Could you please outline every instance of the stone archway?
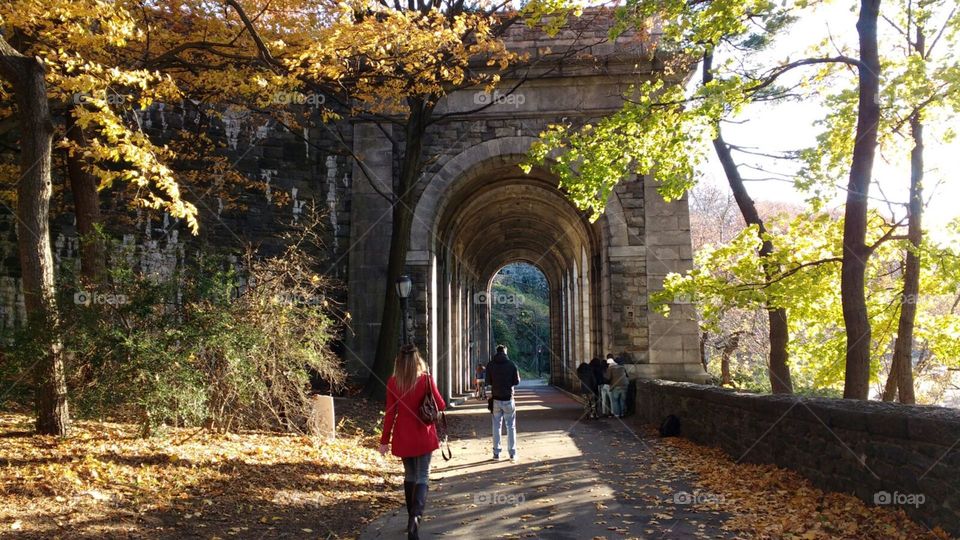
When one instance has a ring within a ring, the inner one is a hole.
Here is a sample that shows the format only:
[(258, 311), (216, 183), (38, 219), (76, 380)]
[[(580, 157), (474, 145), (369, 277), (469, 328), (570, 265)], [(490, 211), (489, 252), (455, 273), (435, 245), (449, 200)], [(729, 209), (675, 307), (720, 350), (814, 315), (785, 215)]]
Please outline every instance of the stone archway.
[[(476, 293), (486, 291), (497, 268), (511, 261), (531, 261), (543, 269), (551, 287), (551, 372), (555, 384), (573, 387), (573, 370), (577, 362), (610, 352), (627, 354), (634, 376), (703, 381), (706, 376), (700, 363), (697, 329), (691, 306), (672, 304), (670, 320), (649, 311), (648, 294), (660, 288), (667, 272), (682, 272), (691, 266), (688, 207), (684, 199), (666, 202), (658, 195), (653, 178), (625, 178), (612, 192), (604, 216), (591, 224), (557, 188), (557, 180), (544, 168), (525, 175), (518, 167), (538, 134), (555, 121), (583, 124), (620, 109), (627, 85), (663, 74), (642, 43), (623, 38), (609, 45), (605, 32), (596, 36), (601, 63), (580, 54), (551, 69), (541, 65), (527, 82), (503, 81), (504, 89), (518, 83), (514, 100), (493, 100), (480, 89), (465, 89), (446, 96), (436, 108), (443, 121), (435, 123), (424, 145), (432, 160), (418, 184), (406, 271), (414, 279), (415, 336), (448, 396), (468, 389), (472, 364), (489, 356), (489, 309), (475, 302)], [(387, 291), (383, 256), (389, 249), (391, 202), (382, 194), (391, 190), (400, 135), (375, 124), (354, 124), (353, 152), (365, 158), (366, 169), (355, 166), (352, 173), (348, 304), (354, 332), (346, 347), (355, 366), (370, 362), (379, 328), (383, 298)], [(568, 46), (564, 39), (518, 33), (507, 41), (518, 50), (539, 51), (540, 45)]]
[[(557, 189), (557, 181), (548, 171), (536, 168), (526, 175), (518, 167), (534, 138), (528, 137), (505, 137), (476, 144), (451, 157), (427, 179), (415, 210), (408, 269), (424, 283), (424, 294), (418, 297), (418, 338), (424, 343), (432, 366), (448, 395), (467, 391), (474, 365), (491, 357), (490, 305), (477, 301), (478, 293), (489, 292), (491, 280), (499, 268), (511, 262), (526, 261), (542, 269), (550, 285), (551, 336), (549, 347), (552, 383), (573, 388), (576, 364), (607, 352), (626, 353), (636, 362), (632, 368), (637, 375), (665, 373), (668, 364), (674, 368), (674, 378), (697, 379), (698, 357), (684, 352), (684, 341), (695, 344), (695, 331), (678, 339), (658, 338), (651, 350), (647, 294), (644, 180), (627, 181), (612, 194), (606, 214), (593, 224)], [(650, 368), (651, 354), (657, 355), (660, 343), (673, 346), (674, 357), (659, 356), (660, 367)], [(678, 336), (684, 322), (672, 321), (662, 332)]]

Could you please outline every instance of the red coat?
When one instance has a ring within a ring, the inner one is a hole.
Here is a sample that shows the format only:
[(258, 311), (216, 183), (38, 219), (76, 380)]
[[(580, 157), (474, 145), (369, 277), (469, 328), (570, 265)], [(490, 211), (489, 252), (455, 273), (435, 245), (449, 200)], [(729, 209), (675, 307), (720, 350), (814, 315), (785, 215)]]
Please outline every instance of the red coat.
[(415, 457), (428, 454), (440, 447), (434, 424), (426, 425), (420, 419), (418, 413), (422, 401), (428, 390), (432, 390), (439, 410), (445, 410), (445, 402), (440, 394), (432, 377), (428, 374), (423, 374), (418, 379), (413, 388), (401, 396), (396, 385), (395, 377), (391, 376), (387, 382), (387, 397), (383, 431), (381, 437), (381, 444), (387, 444), (393, 434), (392, 447), (392, 454), (399, 457)]

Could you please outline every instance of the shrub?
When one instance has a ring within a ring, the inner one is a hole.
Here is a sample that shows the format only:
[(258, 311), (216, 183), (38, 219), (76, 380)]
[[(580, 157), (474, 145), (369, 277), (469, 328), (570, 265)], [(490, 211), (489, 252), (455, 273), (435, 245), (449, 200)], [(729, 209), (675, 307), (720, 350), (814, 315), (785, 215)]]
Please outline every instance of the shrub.
[[(334, 291), (330, 280), (312, 271), (315, 259), (309, 252), (315, 237), (304, 228), (287, 238), (286, 248), (277, 256), (261, 257), (250, 248), (236, 264), (225, 254), (203, 253), (183, 263), (170, 276), (140, 272), (133, 249), (109, 241), (110, 267), (98, 287), (81, 286), (72, 269), (66, 268), (59, 282), (62, 333), (67, 362), (71, 406), (78, 415), (86, 417), (135, 417), (147, 435), (161, 425), (202, 426), (218, 430), (234, 430), (243, 428), (305, 430), (311, 373), (335, 387), (344, 381), (344, 371), (328, 346), (338, 336), (337, 310), (329, 295)], [(6, 337), (17, 342), (1, 375), (5, 381), (29, 380), (30, 337), (23, 330)]]

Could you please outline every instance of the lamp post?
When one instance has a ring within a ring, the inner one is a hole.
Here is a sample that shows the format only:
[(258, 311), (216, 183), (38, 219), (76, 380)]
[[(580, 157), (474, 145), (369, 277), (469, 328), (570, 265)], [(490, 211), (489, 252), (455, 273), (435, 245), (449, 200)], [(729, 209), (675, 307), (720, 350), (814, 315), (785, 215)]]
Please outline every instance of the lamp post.
[(410, 343), (408, 332), (408, 320), (409, 298), (412, 288), (412, 282), (409, 276), (404, 274), (398, 278), (395, 285), (397, 293), (401, 302), (402, 319), (401, 323), (402, 337), (402, 342), (405, 345)]

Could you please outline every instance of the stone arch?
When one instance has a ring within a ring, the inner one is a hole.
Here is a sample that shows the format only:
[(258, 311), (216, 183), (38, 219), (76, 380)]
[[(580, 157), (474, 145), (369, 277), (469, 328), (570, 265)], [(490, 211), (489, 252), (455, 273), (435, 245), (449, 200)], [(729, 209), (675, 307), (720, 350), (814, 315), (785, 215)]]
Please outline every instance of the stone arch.
[[(456, 190), (458, 186), (469, 181), (474, 176), (494, 167), (516, 165), (522, 161), (531, 145), (539, 139), (523, 135), (488, 140), (469, 147), (447, 160), (441, 168), (429, 177), (415, 207), (410, 242), (410, 250), (415, 258), (432, 251), (437, 223), (447, 203), (445, 194)], [(623, 207), (616, 193), (612, 193), (607, 203), (604, 215), (600, 218), (607, 246), (628, 246), (628, 231)]]

